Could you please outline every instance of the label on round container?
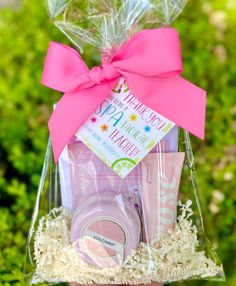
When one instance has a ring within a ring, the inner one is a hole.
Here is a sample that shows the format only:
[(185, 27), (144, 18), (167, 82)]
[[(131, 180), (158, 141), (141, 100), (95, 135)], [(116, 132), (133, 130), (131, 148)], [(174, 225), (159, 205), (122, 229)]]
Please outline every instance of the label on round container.
[(126, 240), (126, 235), (121, 225), (111, 220), (97, 220), (88, 225), (84, 230), (82, 236), (82, 242), (83, 246), (90, 256), (95, 257), (106, 258), (113, 257), (119, 254), (123, 256)]

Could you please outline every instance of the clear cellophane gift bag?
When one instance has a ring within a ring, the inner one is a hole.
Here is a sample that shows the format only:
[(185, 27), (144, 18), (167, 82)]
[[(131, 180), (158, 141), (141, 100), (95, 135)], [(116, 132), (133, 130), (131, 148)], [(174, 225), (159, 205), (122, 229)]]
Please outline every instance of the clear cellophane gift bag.
[[(25, 275), (33, 284), (42, 283), (73, 282), (81, 284), (135, 284), (156, 282), (165, 283), (193, 279), (224, 280), (224, 273), (222, 265), (205, 234), (195, 174), (194, 159), (188, 132), (176, 124), (172, 124), (170, 130), (160, 139), (149, 144), (149, 151), (134, 167), (132, 159), (120, 158), (111, 166), (106, 165), (106, 159), (100, 155), (100, 149), (95, 151), (75, 133), (68, 142), (55, 164), (50, 139), (47, 148), (27, 245), (27, 260), (25, 266)], [(66, 1), (48, 0), (47, 5), (50, 16), (54, 23), (72, 42), (82, 52), (85, 44), (91, 44), (101, 51), (103, 59), (108, 62), (120, 47), (125, 43), (138, 31), (148, 28), (168, 27), (183, 10), (186, 0), (172, 1), (159, 0), (151, 1), (142, 0), (104, 1)], [(122, 76), (110, 94), (129, 93), (129, 86)], [(148, 133), (156, 123), (153, 122), (144, 126), (144, 131)], [(138, 114), (130, 114), (129, 119), (134, 125)], [(102, 132), (107, 131), (109, 124), (105, 122), (100, 128)], [(95, 122), (97, 118), (92, 113), (89, 118), (90, 122)], [(135, 133), (136, 139), (141, 135)]]

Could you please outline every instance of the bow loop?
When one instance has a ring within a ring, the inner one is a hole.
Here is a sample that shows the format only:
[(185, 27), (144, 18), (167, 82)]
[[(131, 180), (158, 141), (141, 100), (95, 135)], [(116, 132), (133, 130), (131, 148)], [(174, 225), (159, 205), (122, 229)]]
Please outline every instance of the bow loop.
[(131, 40), (124, 44), (114, 56), (111, 61), (114, 67), (116, 67), (120, 70), (148, 77), (152, 77), (156, 76), (161, 77), (165, 77), (176, 76), (182, 73), (182, 63), (180, 43), (177, 30), (170, 28), (161, 28), (163, 29), (149, 30), (144, 30), (136, 34)]
[(78, 85), (77, 79), (82, 75), (86, 74), (89, 70), (87, 66), (82, 59), (79, 53), (73, 49), (65, 45), (62, 45), (55, 42), (51, 42), (48, 49), (47, 55), (45, 61), (43, 74), (42, 78), (42, 82), (44, 85), (56, 90), (66, 93), (76, 89)]

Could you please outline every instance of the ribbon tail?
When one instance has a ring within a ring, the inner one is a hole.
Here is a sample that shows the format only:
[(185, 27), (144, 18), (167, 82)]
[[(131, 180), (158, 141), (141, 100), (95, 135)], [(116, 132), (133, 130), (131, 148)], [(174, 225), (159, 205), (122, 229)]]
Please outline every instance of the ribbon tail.
[(64, 94), (60, 101), (58, 103), (49, 121), (49, 128), (53, 151), (55, 162), (57, 162), (64, 148), (68, 143), (72, 137), (78, 130), (79, 128), (84, 122), (99, 106), (109, 95), (111, 91), (111, 85), (115, 86), (116, 80), (112, 83), (106, 84), (107, 83), (102, 84), (86, 89), (80, 90), (71, 94)]
[(205, 121), (206, 99), (206, 92), (183, 78), (179, 76), (169, 77), (145, 77), (135, 74), (127, 73), (123, 73), (126, 79), (128, 85), (133, 95), (144, 104), (160, 114), (201, 139), (204, 139)]

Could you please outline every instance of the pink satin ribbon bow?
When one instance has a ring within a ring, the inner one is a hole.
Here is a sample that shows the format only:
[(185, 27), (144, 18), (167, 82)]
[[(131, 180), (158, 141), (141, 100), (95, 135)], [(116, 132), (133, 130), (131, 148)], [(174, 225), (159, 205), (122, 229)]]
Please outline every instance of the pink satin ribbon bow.
[(144, 104), (193, 134), (203, 139), (204, 135), (205, 115), (206, 95), (205, 91), (187, 81), (180, 76), (182, 69), (180, 45), (177, 30), (170, 28), (152, 30), (143, 30), (132, 37), (128, 42), (124, 44), (112, 58), (109, 63), (104, 63), (99, 67), (95, 67), (89, 70), (77, 51), (59, 43), (51, 42), (47, 54), (43, 74), (42, 83), (51, 88), (65, 93), (58, 103), (49, 121), (49, 127), (55, 160), (57, 161), (61, 153), (66, 145), (83, 123), (109, 95), (120, 77), (123, 76), (130, 90), (135, 97)]

